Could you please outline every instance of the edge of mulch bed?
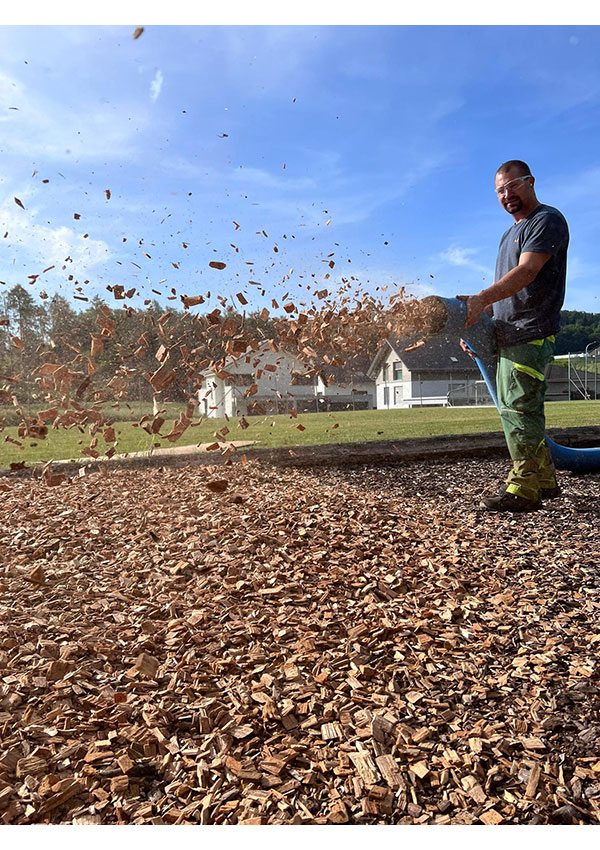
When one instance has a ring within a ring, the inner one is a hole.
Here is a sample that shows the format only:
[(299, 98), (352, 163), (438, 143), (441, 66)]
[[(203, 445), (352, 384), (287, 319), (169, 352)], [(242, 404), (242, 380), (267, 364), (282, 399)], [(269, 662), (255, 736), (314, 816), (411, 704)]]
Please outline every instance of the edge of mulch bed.
[[(215, 453), (202, 453), (194, 452), (155, 456), (113, 458), (109, 461), (55, 461), (53, 466), (66, 474), (78, 474), (95, 471), (100, 467), (126, 469), (161, 467), (179, 467), (189, 465), (212, 465), (241, 462), (242, 457), (284, 467), (347, 466), (358, 466), (369, 463), (394, 464), (418, 460), (443, 460), (474, 457), (508, 457), (503, 434), (499, 432), (477, 433), (354, 443), (268, 448), (243, 448), (226, 456)], [(578, 428), (548, 429), (548, 435), (558, 443), (575, 448), (600, 447), (600, 426), (587, 426)], [(0, 476), (35, 476), (40, 474), (43, 464), (37, 463), (19, 470), (0, 469)]]

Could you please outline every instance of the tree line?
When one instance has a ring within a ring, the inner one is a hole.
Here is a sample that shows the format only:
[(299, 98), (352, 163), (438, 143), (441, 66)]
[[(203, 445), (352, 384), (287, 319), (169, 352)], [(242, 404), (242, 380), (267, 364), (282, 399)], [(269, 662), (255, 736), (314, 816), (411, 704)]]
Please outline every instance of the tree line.
[[(253, 338), (267, 338), (274, 334), (269, 318), (256, 313), (245, 315), (219, 308), (200, 318), (176, 306), (166, 309), (154, 300), (141, 311), (128, 307), (110, 309), (100, 297), (93, 297), (85, 309), (76, 310), (66, 298), (57, 294), (39, 304), (23, 286), (17, 285), (0, 297), (0, 388), (4, 388), (4, 403), (12, 391), (20, 403), (42, 402), (44, 398), (44, 375), (50, 373), (52, 365), (68, 367), (72, 385), (85, 388), (78, 396), (87, 401), (103, 401), (108, 386), (110, 400), (126, 397), (137, 400), (152, 400), (156, 388), (149, 379), (167, 359), (177, 377), (161, 396), (164, 400), (185, 401), (199, 388), (198, 372), (231, 352), (231, 336), (246, 340)], [(228, 334), (221, 333), (224, 321), (228, 322)]]
[(313, 310), (310, 316), (291, 303), (284, 303), (281, 316), (264, 309), (241, 314), (218, 295), (219, 306), (200, 314), (188, 311), (204, 301), (201, 296), (185, 296), (165, 309), (154, 300), (139, 310), (129, 306), (110, 308), (97, 295), (84, 309), (78, 310), (59, 293), (38, 303), (24, 287), (16, 285), (0, 297), (0, 404), (31, 404), (74, 397), (75, 403), (123, 400), (151, 401), (158, 392), (162, 401), (188, 401), (203, 387), (203, 370), (222, 376), (226, 360), (257, 352), (262, 344), (296, 351), (310, 373), (342, 366), (365, 368), (384, 331), (372, 317), (378, 312), (373, 299), (365, 299), (367, 307), (357, 302), (355, 308)]
[(571, 353), (583, 353), (589, 344), (590, 349), (600, 346), (600, 313), (592, 313), (566, 310), (561, 312), (561, 330), (556, 340), (555, 354), (559, 355)]
[[(67, 388), (67, 394), (82, 400), (95, 402), (125, 398), (149, 402), (158, 390), (163, 400), (186, 401), (202, 387), (201, 373), (225, 358), (256, 350), (261, 341), (277, 340), (292, 347), (301, 330), (300, 316), (277, 316), (264, 309), (246, 314), (237, 312), (220, 297), (220, 306), (202, 313), (191, 313), (184, 299), (165, 308), (153, 300), (142, 310), (126, 306), (109, 308), (100, 297), (92, 298), (84, 309), (76, 310), (71, 302), (60, 294), (38, 301), (20, 284), (0, 295), (0, 405), (15, 399), (20, 403), (43, 403), (49, 393), (55, 396)], [(314, 323), (321, 341), (310, 339), (311, 353), (332, 367), (349, 363), (363, 370), (375, 354), (384, 330), (359, 309), (350, 322), (343, 310), (333, 317), (321, 312)], [(577, 311), (562, 311), (563, 326), (556, 343), (556, 354), (584, 351), (587, 345), (600, 340), (600, 314)]]

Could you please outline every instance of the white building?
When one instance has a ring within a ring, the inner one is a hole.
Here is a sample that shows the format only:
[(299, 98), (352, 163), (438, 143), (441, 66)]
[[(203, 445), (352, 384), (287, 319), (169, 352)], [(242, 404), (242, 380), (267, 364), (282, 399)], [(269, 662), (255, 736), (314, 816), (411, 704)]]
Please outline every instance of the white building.
[(365, 373), (369, 362), (364, 362), (362, 370), (359, 365), (350, 364), (344, 367), (326, 367), (317, 375), (317, 392), (323, 403), (323, 410), (361, 410), (374, 409), (376, 401), (376, 388), (374, 380)]
[(273, 351), (266, 342), (256, 351), (248, 353), (230, 361), (220, 370), (216, 369), (203, 372), (203, 386), (198, 394), (201, 415), (212, 418), (232, 417), (256, 413), (288, 413), (292, 408), (303, 409), (308, 405), (317, 410), (316, 379), (312, 376), (306, 377), (307, 367), (296, 357), (284, 351)]
[(492, 403), (490, 395), (474, 360), (463, 352), (457, 339), (443, 336), (435, 336), (424, 345), (407, 352), (409, 341), (396, 338), (385, 340), (381, 345), (367, 373), (376, 383), (376, 409), (395, 409), (425, 406), (487, 405)]
[(201, 415), (208, 418), (217, 418), (267, 414), (290, 413), (293, 408), (300, 413), (319, 412), (335, 409), (373, 409), (375, 401), (375, 383), (360, 372), (352, 372), (326, 367), (316, 376), (313, 369), (294, 355), (282, 350), (274, 351), (267, 343), (263, 343), (257, 351), (248, 353), (230, 361), (220, 370), (216, 368), (203, 372), (203, 387), (198, 393)]

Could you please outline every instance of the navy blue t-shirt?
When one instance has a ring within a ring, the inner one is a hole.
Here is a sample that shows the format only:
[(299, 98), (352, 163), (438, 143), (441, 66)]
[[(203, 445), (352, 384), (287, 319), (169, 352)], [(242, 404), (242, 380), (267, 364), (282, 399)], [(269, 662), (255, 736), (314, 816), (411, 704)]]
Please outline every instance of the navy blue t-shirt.
[(525, 252), (543, 253), (551, 255), (531, 284), (513, 296), (494, 303), (492, 307), (499, 346), (512, 346), (556, 334), (560, 328), (560, 313), (565, 297), (567, 251), (569, 240), (568, 224), (558, 209), (541, 203), (528, 217), (516, 223), (504, 233), (499, 246), (495, 275), (496, 282), (518, 265), (521, 254)]

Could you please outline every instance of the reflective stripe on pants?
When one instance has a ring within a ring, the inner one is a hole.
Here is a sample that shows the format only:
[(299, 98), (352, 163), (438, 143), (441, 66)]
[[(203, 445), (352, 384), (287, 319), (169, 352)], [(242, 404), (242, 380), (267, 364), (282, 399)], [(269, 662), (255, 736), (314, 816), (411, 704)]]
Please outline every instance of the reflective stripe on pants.
[(553, 487), (556, 483), (555, 472), (545, 440), (544, 398), (547, 386), (544, 376), (546, 366), (552, 359), (554, 348), (553, 342), (548, 338), (516, 346), (506, 347), (499, 350), (497, 370), (497, 389), (502, 425), (513, 466), (508, 478), (507, 491), (535, 501), (539, 496), (540, 486)]

